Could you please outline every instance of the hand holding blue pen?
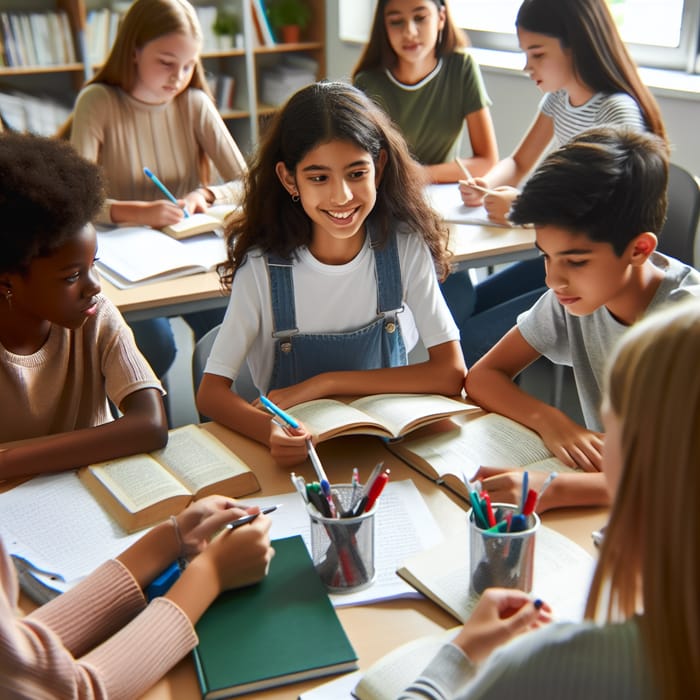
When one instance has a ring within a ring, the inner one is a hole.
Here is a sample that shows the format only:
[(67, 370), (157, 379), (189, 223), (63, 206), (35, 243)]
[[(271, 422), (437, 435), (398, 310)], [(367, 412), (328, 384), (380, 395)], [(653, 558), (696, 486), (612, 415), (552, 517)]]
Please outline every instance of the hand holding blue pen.
[(285, 424), (294, 429), (299, 429), (300, 425), (298, 421), (271, 401), (265, 396), (261, 394), (260, 396), (260, 400), (262, 404), (268, 411), (282, 420)]
[[(144, 166), (144, 172), (146, 176), (150, 178), (157, 188), (173, 203), (179, 207), (179, 202), (152, 171), (148, 168)], [(189, 217), (190, 215), (186, 207), (183, 207), (183, 212), (185, 217)]]

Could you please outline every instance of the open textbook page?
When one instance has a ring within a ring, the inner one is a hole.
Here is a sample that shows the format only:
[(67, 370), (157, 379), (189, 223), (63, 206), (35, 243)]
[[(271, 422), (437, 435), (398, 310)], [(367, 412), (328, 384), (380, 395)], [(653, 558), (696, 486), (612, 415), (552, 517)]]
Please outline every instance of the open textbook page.
[(253, 471), (220, 441), (197, 425), (190, 424), (170, 431), (167, 446), (148, 454), (138, 454), (106, 461), (79, 469), (79, 475), (103, 507), (129, 532), (154, 524), (182, 510), (194, 499), (213, 494), (237, 497), (259, 490), (259, 484)]
[(468, 492), (463, 480), (472, 478), (480, 466), (512, 467), (546, 471), (567, 472), (573, 470), (552, 455), (539, 436), (533, 431), (510, 419), (495, 413), (469, 415), (453, 421), (445, 421), (435, 426), (430, 426), (420, 433), (387, 445), (389, 449), (411, 466), (429, 478), (446, 486), (468, 501)]
[[(578, 621), (582, 619), (587, 594), (594, 567), (594, 559), (575, 543), (543, 525), (537, 533), (533, 595), (546, 601), (552, 607), (554, 620)], [(461, 622), (468, 618), (479, 598), (469, 595), (469, 570), (467, 533), (466, 526), (462, 533), (446, 540), (436, 547), (413, 556), (399, 569), (399, 573), (435, 602)], [(408, 642), (380, 659), (365, 672), (352, 693), (360, 700), (394, 700), (416, 677), (435, 655), (442, 645), (450, 641), (461, 627), (456, 627), (440, 633)]]
[(98, 257), (97, 266), (102, 276), (119, 289), (125, 289), (141, 284), (169, 279), (213, 270), (227, 258), (224, 239), (215, 233), (206, 233), (182, 240), (177, 240), (162, 232), (151, 228), (134, 226), (98, 230)]
[[(376, 577), (371, 586), (356, 592), (329, 595), (335, 606), (359, 605), (386, 599), (418, 596), (416, 590), (396, 574), (397, 569), (405, 559), (418, 552), (436, 545), (442, 538), (442, 532), (420, 493), (411, 480), (389, 481), (377, 505), (375, 520), (375, 561)], [(279, 539), (295, 534), (301, 535), (310, 552), (310, 519), (303, 500), (296, 492), (268, 497), (255, 498), (249, 502), (262, 508), (268, 505), (283, 504), (272, 516), (271, 539)], [(238, 499), (242, 504), (247, 501)]]
[(391, 393), (366, 396), (349, 402), (333, 399), (317, 399), (293, 406), (288, 410), (294, 417), (303, 422), (310, 431), (318, 436), (320, 442), (340, 435), (359, 434), (369, 434), (392, 438), (397, 438), (423, 426), (447, 417), (479, 410), (475, 405), (440, 395)]
[[(542, 525), (536, 535), (533, 595), (546, 601), (552, 608), (554, 618), (558, 620), (577, 621), (582, 619), (588, 590), (595, 563), (593, 557), (573, 541), (548, 527)], [(397, 571), (400, 575), (462, 623), (467, 619), (479, 597), (470, 594), (469, 575), (469, 550), (466, 526), (463, 532), (457, 533), (431, 549), (423, 551), (407, 559)]]
[(230, 216), (239, 209), (236, 205), (226, 204), (211, 206), (205, 213), (193, 213), (174, 224), (162, 227), (162, 231), (174, 238), (180, 240), (204, 233), (214, 232), (223, 233), (223, 228), (229, 216)]
[(0, 495), (0, 534), (11, 557), (20, 560), (37, 588), (44, 591), (42, 596), (35, 591), (26, 591), (36, 602), (43, 602), (76, 584), (106, 560), (117, 555), (141, 537), (143, 533), (128, 534), (103, 510), (74, 471), (35, 477)]

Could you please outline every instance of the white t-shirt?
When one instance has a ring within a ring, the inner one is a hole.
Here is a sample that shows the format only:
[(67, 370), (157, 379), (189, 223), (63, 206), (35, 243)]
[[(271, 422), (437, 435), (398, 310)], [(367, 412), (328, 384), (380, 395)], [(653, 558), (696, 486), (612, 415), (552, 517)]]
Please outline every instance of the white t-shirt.
[[(327, 265), (317, 260), (306, 247), (299, 249), (293, 267), (297, 327), (301, 333), (339, 333), (364, 327), (377, 317), (377, 291), (374, 256), (367, 239), (355, 259), (343, 265)], [(247, 358), (253, 380), (260, 391), (267, 392), (274, 364), (274, 343), (268, 270), (264, 258), (259, 251), (251, 251), (246, 261), (236, 273), (226, 314), (204, 371), (235, 380), (243, 363)], [(398, 316), (407, 351), (414, 347), (419, 336), (427, 348), (450, 341), (459, 340), (459, 332), (440, 292), (431, 255), (427, 246), (420, 236), (415, 234), (397, 234), (403, 293), (404, 309)]]

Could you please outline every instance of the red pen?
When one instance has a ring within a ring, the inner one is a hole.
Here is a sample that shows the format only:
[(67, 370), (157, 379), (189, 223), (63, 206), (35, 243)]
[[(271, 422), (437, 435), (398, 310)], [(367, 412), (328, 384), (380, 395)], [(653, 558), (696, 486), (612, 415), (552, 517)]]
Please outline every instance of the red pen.
[(367, 500), (363, 512), (369, 512), (372, 508), (389, 480), (389, 476), (388, 472), (384, 472), (377, 477), (368, 495)]
[(489, 494), (485, 491), (481, 492), (481, 497), (485, 505), (486, 514), (489, 527), (492, 527), (496, 525), (496, 521), (492, 506), (491, 500)]
[(523, 515), (527, 516), (531, 515), (534, 511), (537, 500), (537, 492), (533, 489), (529, 489), (522, 512)]

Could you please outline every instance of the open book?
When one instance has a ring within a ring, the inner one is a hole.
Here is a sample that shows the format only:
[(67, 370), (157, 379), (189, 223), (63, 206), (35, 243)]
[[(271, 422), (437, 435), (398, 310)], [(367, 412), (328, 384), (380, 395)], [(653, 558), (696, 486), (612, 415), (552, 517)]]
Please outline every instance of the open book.
[(149, 454), (140, 454), (91, 465), (79, 470), (79, 477), (106, 511), (129, 533), (156, 523), (180, 511), (194, 499), (213, 494), (238, 497), (257, 491), (260, 487), (255, 475), (237, 456), (212, 435), (195, 425), (189, 425), (170, 431), (167, 447)]
[(376, 435), (389, 438), (398, 438), (420, 427), (447, 417), (479, 410), (475, 405), (439, 395), (415, 394), (377, 394), (360, 398), (348, 403), (332, 399), (319, 399), (296, 405), (289, 410), (294, 417), (304, 423), (306, 427), (322, 441), (341, 435), (362, 434)]
[(464, 480), (472, 478), (479, 466), (513, 467), (552, 472), (569, 472), (574, 471), (554, 457), (537, 434), (528, 428), (510, 419), (495, 413), (468, 417), (459, 423), (448, 421), (428, 428), (422, 433), (398, 442), (388, 444), (388, 448), (411, 466), (432, 480), (445, 485), (467, 501), (469, 496)]
[[(547, 602), (552, 608), (553, 617), (557, 620), (580, 621), (583, 616), (589, 583), (594, 569), (594, 559), (577, 544), (548, 527), (541, 526), (537, 534), (535, 555), (533, 595)], [(397, 573), (449, 613), (459, 622), (464, 622), (470, 615), (479, 598), (470, 594), (467, 531), (466, 526), (458, 533), (431, 549), (423, 551), (409, 558)], [(353, 691), (354, 696), (362, 700), (394, 700), (421, 672), (433, 658), (442, 645), (450, 641), (460, 628), (456, 627), (439, 633), (411, 641), (392, 651), (369, 668)]]
[(174, 224), (164, 227), (160, 230), (176, 239), (182, 239), (204, 233), (212, 232), (221, 230), (224, 226), (228, 217), (234, 212), (238, 210), (237, 205), (226, 204), (211, 206), (206, 213), (193, 213)]
[(213, 270), (227, 258), (224, 239), (216, 233), (205, 233), (179, 241), (160, 231), (145, 227), (123, 227), (98, 231), (98, 257), (97, 266), (102, 276), (122, 290), (140, 284), (159, 281)]

